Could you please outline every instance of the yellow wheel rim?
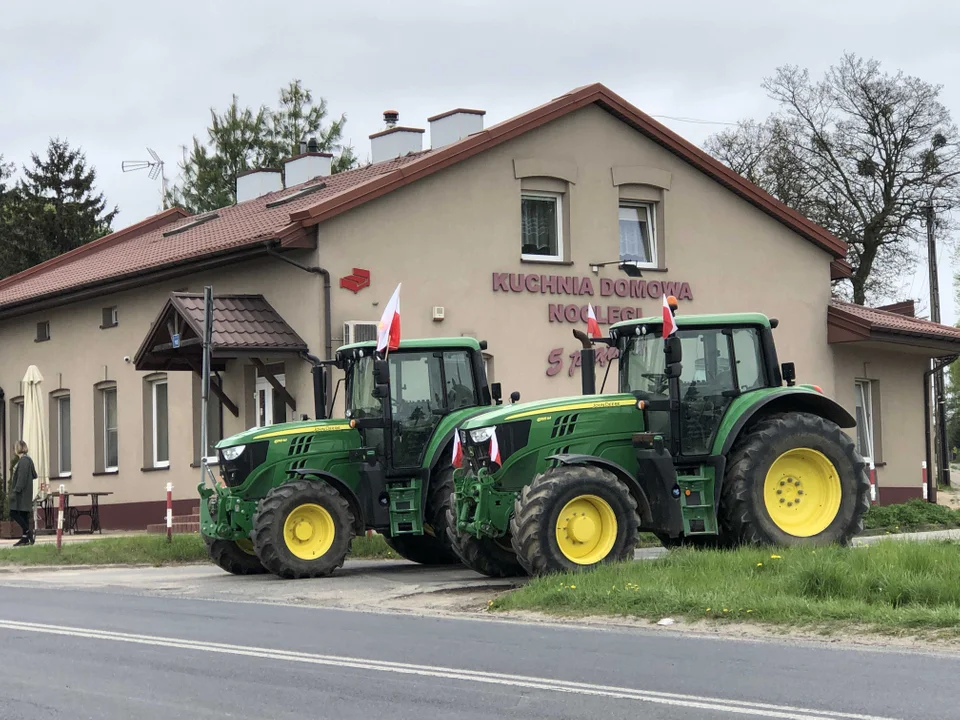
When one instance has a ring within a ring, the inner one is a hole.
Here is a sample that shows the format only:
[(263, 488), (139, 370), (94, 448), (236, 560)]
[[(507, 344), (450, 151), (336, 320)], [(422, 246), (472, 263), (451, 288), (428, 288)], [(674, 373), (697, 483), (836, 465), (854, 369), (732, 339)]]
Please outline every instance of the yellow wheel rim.
[(582, 495), (573, 499), (564, 506), (559, 515), (556, 526), (556, 535), (558, 547), (566, 558), (577, 564), (588, 565), (601, 561), (609, 554), (615, 543), (618, 531), (618, 525), (616, 515), (611, 506), (603, 499), (594, 495)]
[(255, 556), (255, 552), (252, 541), (248, 539), (242, 539), (240, 540), (236, 540), (235, 543), (239, 549), (247, 554)]
[(335, 523), (329, 512), (321, 506), (313, 503), (297, 506), (285, 519), (283, 531), (286, 547), (296, 557), (305, 560), (314, 560), (324, 555), (332, 546), (335, 535)]
[(766, 509), (773, 522), (785, 533), (798, 537), (811, 537), (825, 531), (837, 516), (840, 508), (842, 492), (839, 474), (831, 461), (819, 451), (807, 448), (797, 448), (785, 452), (774, 461), (767, 473), (764, 485), (764, 500)]

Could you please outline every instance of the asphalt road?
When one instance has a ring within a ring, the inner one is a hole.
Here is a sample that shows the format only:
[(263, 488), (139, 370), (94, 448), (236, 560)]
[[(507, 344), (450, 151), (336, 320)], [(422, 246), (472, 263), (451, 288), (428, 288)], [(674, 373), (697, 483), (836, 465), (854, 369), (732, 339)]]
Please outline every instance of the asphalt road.
[(429, 617), (193, 599), (96, 589), (12, 586), (0, 579), (0, 647), (4, 651), (0, 678), (0, 719), (94, 718), (98, 720), (194, 718), (284, 719), (289, 718), (450, 718), (643, 718), (647, 720), (680, 720), (752, 717), (797, 719), (953, 718), (960, 706), (960, 687), (948, 681), (931, 682), (960, 675), (960, 658), (779, 643), (734, 641), (634, 630), (585, 629), (482, 620)]

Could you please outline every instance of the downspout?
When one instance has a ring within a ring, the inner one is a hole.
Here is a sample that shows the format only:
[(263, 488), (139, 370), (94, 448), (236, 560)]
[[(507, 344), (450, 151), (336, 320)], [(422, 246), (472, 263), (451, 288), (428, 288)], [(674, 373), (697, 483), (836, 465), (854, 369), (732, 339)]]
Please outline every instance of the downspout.
[[(324, 306), (325, 361), (333, 361), (332, 315), (331, 302), (331, 284), (329, 271), (319, 266), (306, 266), (277, 252), (269, 241), (265, 246), (268, 255), (291, 265), (306, 272), (322, 276), (324, 283), (323, 288)], [(317, 405), (316, 410), (318, 419), (327, 416), (325, 405), (326, 391), (326, 378), (323, 378), (322, 399), (324, 404), (322, 408)], [(313, 355), (308, 357), (314, 364), (313, 372), (316, 378), (316, 373), (323, 372)], [(317, 402), (317, 386), (315, 381), (314, 385), (315, 403)]]
[[(927, 467), (928, 501), (936, 504), (937, 496), (937, 484), (942, 471), (941, 467), (936, 468), (938, 472), (934, 474), (931, 447), (931, 415), (932, 409), (931, 404), (930, 379), (932, 375), (940, 372), (955, 361), (959, 356), (947, 356), (949, 357), (933, 359), (932, 367), (924, 372), (925, 448), (925, 455)], [(941, 421), (938, 425), (938, 436), (935, 441), (941, 448), (940, 456), (941, 462), (949, 468), (949, 455), (945, 423)], [(942, 414), (938, 412), (938, 419), (943, 418)]]
[(3, 464), (0, 470), (0, 475), (3, 479), (3, 484), (4, 496), (8, 497), (8, 492), (9, 479), (7, 476), (8, 471), (7, 464), (7, 436), (6, 405), (5, 394), (2, 388), (0, 388), (0, 444), (2, 444), (2, 460)]

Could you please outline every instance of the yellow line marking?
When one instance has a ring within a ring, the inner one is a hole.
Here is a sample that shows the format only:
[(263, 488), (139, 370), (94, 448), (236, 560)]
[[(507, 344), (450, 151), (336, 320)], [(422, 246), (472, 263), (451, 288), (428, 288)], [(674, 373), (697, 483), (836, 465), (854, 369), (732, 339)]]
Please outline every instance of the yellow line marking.
[(624, 399), (622, 400), (598, 401), (577, 403), (538, 409), (511, 415), (505, 418), (507, 421), (521, 418), (567, 411), (591, 409), (607, 407), (622, 407), (634, 405), (636, 401), (632, 399)]
[(345, 430), (351, 429), (348, 423), (342, 424), (318, 426), (311, 426), (266, 433), (255, 436), (255, 440), (292, 435)]

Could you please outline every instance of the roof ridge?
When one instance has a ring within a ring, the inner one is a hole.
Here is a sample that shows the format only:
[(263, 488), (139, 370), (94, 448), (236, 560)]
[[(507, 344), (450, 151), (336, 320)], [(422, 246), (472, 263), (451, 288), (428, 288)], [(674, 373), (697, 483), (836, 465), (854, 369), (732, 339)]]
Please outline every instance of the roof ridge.
[[(109, 234), (49, 259), (15, 274), (0, 280), (0, 289), (3, 289), (37, 273), (51, 268), (78, 257), (112, 245), (122, 240), (132, 239), (150, 231), (163, 227), (176, 221), (175, 215), (180, 218), (191, 217), (187, 211), (179, 207), (174, 207), (151, 216), (135, 224)], [(170, 222), (157, 222), (169, 218)]]

